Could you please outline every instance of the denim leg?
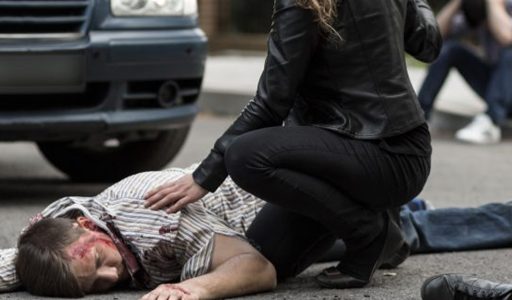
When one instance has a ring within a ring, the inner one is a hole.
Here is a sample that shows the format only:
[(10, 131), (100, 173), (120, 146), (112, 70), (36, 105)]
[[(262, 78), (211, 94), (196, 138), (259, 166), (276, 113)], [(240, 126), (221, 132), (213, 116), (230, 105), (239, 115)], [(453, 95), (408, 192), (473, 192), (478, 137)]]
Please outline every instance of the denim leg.
[(418, 230), (414, 224), (413, 220), (414, 212), (409, 209), (405, 204), (400, 212), (401, 223), (401, 227), (405, 242), (409, 245), (412, 253), (418, 252), (418, 250), (420, 247), (420, 240)]
[(494, 248), (498, 248), (512, 245), (512, 202), (506, 203), (493, 203), (474, 208), (450, 208), (411, 212), (407, 209), (402, 210), (401, 216), (405, 238), (411, 247), (412, 253), (423, 253), (447, 251), (457, 251), (483, 249)]
[(487, 113), (497, 125), (502, 125), (507, 119), (508, 113), (512, 105), (512, 49), (504, 49), (501, 54), (499, 59), (492, 73), (485, 99), (487, 103), (488, 107)]
[(447, 40), (444, 44), (440, 55), (436, 61), (430, 66), (426, 76), (418, 94), (418, 99), (423, 110), (424, 110), (426, 118), (429, 118), (434, 102), (448, 75), (452, 67), (458, 70), (473, 90), (484, 99), (487, 90), (487, 86), (491, 72), (491, 67), (469, 49), (456, 40)]

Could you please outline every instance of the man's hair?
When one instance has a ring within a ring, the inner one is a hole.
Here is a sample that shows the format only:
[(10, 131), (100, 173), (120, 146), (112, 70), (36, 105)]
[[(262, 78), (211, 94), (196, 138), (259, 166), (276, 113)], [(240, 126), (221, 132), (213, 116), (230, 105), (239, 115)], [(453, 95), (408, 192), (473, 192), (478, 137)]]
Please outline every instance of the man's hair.
[(16, 271), (19, 278), (25, 288), (32, 294), (41, 296), (58, 297), (83, 297), (84, 293), (81, 289), (77, 279), (71, 271), (69, 262), (70, 258), (64, 249), (77, 240), (86, 231), (80, 227), (74, 225), (75, 221), (73, 219), (59, 218), (54, 219), (44, 219), (31, 226), (28, 230), (21, 235), (18, 241), (18, 254), (16, 262)]
[(472, 27), (476, 27), (478, 26), (487, 19), (487, 8), (485, 0), (463, 0), (461, 5), (461, 9), (468, 23)]

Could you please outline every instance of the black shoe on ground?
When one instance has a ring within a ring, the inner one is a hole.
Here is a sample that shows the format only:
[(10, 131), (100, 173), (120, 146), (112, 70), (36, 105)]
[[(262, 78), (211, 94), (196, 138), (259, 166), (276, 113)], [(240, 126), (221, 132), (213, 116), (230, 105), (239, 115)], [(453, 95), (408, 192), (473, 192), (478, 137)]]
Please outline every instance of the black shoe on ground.
[[(371, 280), (375, 271), (379, 267), (396, 253), (399, 252), (405, 242), (404, 241), (400, 229), (397, 224), (392, 221), (388, 214), (386, 217), (386, 227), (372, 243), (366, 247), (348, 257), (347, 256), (335, 267), (324, 269), (320, 274), (315, 277), (316, 282), (322, 287), (342, 289), (351, 288), (359, 288), (368, 284)], [(398, 260), (394, 262), (399, 264)]]
[[(404, 240), (403, 243), (399, 249), (393, 253), (389, 257), (385, 257), (382, 263), (379, 267), (381, 269), (393, 269), (397, 267), (405, 261), (410, 255), (410, 247)], [(402, 228), (402, 224), (400, 216), (400, 208), (387, 209), (387, 214), (390, 222), (400, 229)]]
[[(323, 270), (320, 274), (315, 277), (316, 282), (321, 286), (327, 288), (336, 288), (340, 289), (351, 288), (357, 288), (365, 286), (369, 282), (367, 281), (358, 279), (349, 275), (341, 273), (336, 267), (330, 267)], [(410, 253), (410, 247), (405, 242), (400, 249), (394, 253), (391, 257), (382, 263), (379, 267), (381, 269), (392, 269), (396, 268), (408, 258)]]
[(324, 269), (319, 275), (315, 276), (315, 280), (321, 287), (328, 288), (344, 289), (349, 288), (359, 288), (364, 286), (368, 284), (368, 281), (361, 280), (346, 274), (341, 273), (336, 267), (331, 267)]
[(510, 284), (497, 283), (462, 274), (444, 274), (428, 278), (423, 284), (421, 290), (421, 295), (423, 300), (506, 300), (512, 300), (512, 285)]

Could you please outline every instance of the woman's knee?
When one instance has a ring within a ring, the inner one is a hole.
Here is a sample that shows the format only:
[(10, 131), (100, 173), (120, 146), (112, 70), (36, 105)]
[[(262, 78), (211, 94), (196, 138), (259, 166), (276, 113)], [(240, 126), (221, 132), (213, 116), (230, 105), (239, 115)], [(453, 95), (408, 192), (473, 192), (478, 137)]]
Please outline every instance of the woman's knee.
[(242, 137), (238, 137), (228, 146), (224, 154), (224, 159), (225, 165), (229, 175), (234, 178), (233, 173), (238, 173), (238, 169), (245, 166), (245, 160), (247, 159), (246, 155), (246, 145), (239, 141)]
[(249, 135), (246, 134), (238, 137), (233, 141), (227, 149), (224, 155), (225, 166), (228, 173), (237, 184), (243, 188), (247, 188), (247, 183), (253, 182), (253, 177), (255, 176), (255, 172), (259, 169), (259, 157), (258, 145), (262, 142), (256, 140)]

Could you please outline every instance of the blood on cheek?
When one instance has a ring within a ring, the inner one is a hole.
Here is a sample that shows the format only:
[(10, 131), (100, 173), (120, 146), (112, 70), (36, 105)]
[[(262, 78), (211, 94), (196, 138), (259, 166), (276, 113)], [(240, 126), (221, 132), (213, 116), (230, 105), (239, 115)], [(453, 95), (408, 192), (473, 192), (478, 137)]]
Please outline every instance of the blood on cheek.
[(115, 250), (117, 250), (117, 248), (113, 242), (112, 241), (112, 240), (102, 237), (98, 237), (100, 238), (97, 238), (96, 242), (103, 244), (106, 246)]
[(86, 242), (76, 245), (71, 251), (71, 255), (72, 259), (81, 259), (85, 257), (91, 248), (97, 244), (98, 243), (102, 244), (107, 247), (112, 249), (117, 250), (117, 248), (113, 242), (109, 239), (105, 237), (96, 237)]
[(82, 243), (74, 247), (71, 251), (71, 255), (72, 259), (82, 259), (86, 256), (89, 251), (94, 245), (94, 243), (93, 242), (90, 242), (86, 243)]

